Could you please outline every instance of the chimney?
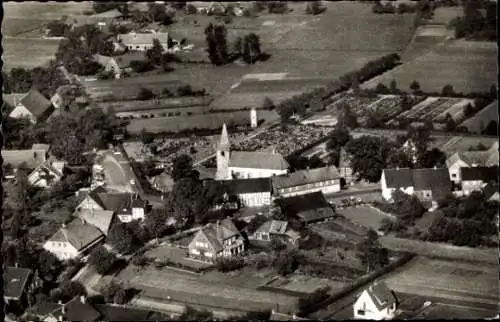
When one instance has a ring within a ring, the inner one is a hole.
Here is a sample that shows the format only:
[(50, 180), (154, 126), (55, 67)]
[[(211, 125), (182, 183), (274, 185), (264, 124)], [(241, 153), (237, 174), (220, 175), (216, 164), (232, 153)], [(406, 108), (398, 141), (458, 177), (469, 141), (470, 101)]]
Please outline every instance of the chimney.
[(86, 297), (83, 295), (81, 295), (80, 298), (80, 302), (84, 304), (86, 303)]

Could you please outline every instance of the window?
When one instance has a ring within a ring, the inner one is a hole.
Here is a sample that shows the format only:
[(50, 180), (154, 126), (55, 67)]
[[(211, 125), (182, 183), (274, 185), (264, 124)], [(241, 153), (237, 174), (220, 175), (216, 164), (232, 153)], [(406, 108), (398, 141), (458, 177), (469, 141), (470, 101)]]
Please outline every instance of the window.
[(365, 311), (363, 310), (359, 310), (358, 309), (357, 314), (363, 316), (365, 315)]
[(176, 111), (175, 116), (180, 116), (181, 114), (181, 112), (177, 112)]
[(457, 174), (455, 172), (453, 175), (452, 173), (452, 178), (456, 178), (457, 176)]
[(224, 151), (220, 151), (221, 156), (224, 157), (225, 156), (225, 152)]

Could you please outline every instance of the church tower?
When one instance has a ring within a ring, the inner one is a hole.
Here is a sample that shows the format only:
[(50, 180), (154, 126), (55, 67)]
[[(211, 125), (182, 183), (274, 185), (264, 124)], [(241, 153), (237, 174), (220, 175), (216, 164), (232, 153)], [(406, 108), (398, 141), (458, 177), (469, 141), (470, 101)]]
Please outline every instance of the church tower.
[(232, 178), (229, 172), (230, 149), (230, 145), (227, 131), (226, 124), (224, 124), (222, 129), (221, 138), (219, 143), (217, 147), (216, 155), (217, 169), (216, 176), (215, 180), (228, 180)]

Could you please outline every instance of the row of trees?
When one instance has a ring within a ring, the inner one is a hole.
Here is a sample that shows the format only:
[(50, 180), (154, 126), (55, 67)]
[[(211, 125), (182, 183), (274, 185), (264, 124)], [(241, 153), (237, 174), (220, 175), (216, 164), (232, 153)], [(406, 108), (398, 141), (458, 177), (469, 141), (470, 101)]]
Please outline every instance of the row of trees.
[(497, 1), (487, 1), (467, 0), (463, 2), (463, 16), (455, 18), (450, 22), (450, 26), (455, 29), (455, 38), (465, 38), (473, 40), (497, 41), (497, 29), (496, 25), (497, 17)]
[(384, 6), (380, 0), (376, 0), (372, 8), (372, 12), (378, 14), (392, 14), (399, 13), (397, 14), (412, 13), (416, 13), (420, 14), (424, 18), (429, 18), (432, 16), (433, 8), (434, 8), (433, 3), (427, 0), (418, 1), (416, 4), (400, 3), (396, 8), (389, 0)]

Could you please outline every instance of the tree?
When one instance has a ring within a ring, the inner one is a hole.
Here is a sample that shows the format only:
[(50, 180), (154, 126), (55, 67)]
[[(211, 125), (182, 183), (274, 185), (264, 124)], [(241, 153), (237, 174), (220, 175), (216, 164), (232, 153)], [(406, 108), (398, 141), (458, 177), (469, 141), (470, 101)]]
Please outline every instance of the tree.
[(212, 321), (213, 319), (213, 313), (209, 311), (205, 310), (197, 310), (190, 306), (186, 306), (184, 313), (179, 316), (179, 320), (182, 321), (196, 321), (194, 320), (203, 321)]
[(181, 179), (191, 177), (193, 176), (193, 161), (191, 157), (187, 155), (183, 154), (175, 158), (173, 162), (173, 169), (171, 175), (175, 183)]
[(378, 234), (373, 230), (369, 230), (363, 242), (359, 243), (357, 247), (358, 252), (357, 255), (361, 261), (362, 265), (366, 267), (368, 273), (388, 265), (389, 261), (387, 249), (382, 248), (378, 240)]
[(243, 59), (246, 63), (253, 64), (261, 55), (260, 43), (260, 39), (259, 36), (254, 33), (250, 33), (250, 34), (244, 36), (242, 44), (243, 49), (242, 52)]
[(397, 82), (393, 79), (390, 84), (390, 89), (391, 93), (394, 93), (395, 94), (399, 92), (398, 88), (397, 87)]
[(463, 113), (464, 117), (469, 118), (474, 115), (475, 112), (473, 107), (469, 102), (464, 108), (464, 109)]
[(388, 94), (390, 92), (389, 88), (382, 83), (378, 83), (376, 87), (375, 88), (376, 93), (383, 94)]
[(440, 150), (436, 148), (431, 149), (433, 150), (426, 150), (418, 159), (418, 167), (421, 168), (431, 168), (435, 166), (439, 168), (444, 167), (447, 159), (445, 153)]
[(324, 11), (324, 9), (321, 5), (321, 2), (319, 1), (312, 1), (307, 3), (306, 8), (305, 10), (306, 14), (311, 14), (316, 15)]
[(177, 88), (177, 94), (180, 96), (189, 96), (194, 94), (193, 90), (191, 86), (187, 84), (188, 85), (183, 85)]
[(50, 293), (50, 300), (57, 303), (59, 301), (65, 303), (69, 301), (75, 297), (81, 295), (86, 295), (86, 291), (84, 286), (80, 282), (72, 281), (63, 281), (57, 289), (53, 289)]
[(136, 98), (139, 100), (149, 100), (154, 98), (155, 96), (155, 94), (150, 90), (143, 87), (142, 86), (139, 90), (139, 93), (138, 93)]
[(164, 25), (169, 25), (173, 23), (172, 17), (166, 12), (166, 8), (165, 5), (156, 3), (150, 3), (152, 2), (148, 3), (148, 8), (147, 15), (149, 18), (150, 22), (158, 22)]
[(101, 247), (96, 248), (91, 252), (88, 260), (89, 264), (93, 266), (99, 274), (104, 275), (110, 270), (113, 265), (115, 261), (115, 256), (107, 250), (104, 246), (99, 246)]
[(152, 65), (158, 66), (161, 64), (163, 55), (163, 47), (158, 39), (154, 38), (156, 39), (153, 39), (153, 47), (146, 52), (146, 55), (149, 61)]
[(297, 302), (297, 307), (299, 308), (300, 312), (306, 312), (316, 305), (322, 302), (328, 298), (329, 296), (330, 287), (328, 286), (326, 287), (320, 288), (316, 290), (312, 293), (299, 298)]
[(267, 4), (268, 12), (271, 13), (284, 13), (288, 11), (288, 7), (286, 2), (278, 1), (269, 1)]
[(482, 134), (488, 135), (492, 135), (493, 136), (498, 134), (498, 123), (495, 121), (493, 120), (488, 123), (488, 124), (484, 129), (482, 132)]
[(191, 3), (187, 4), (186, 8), (186, 12), (188, 15), (192, 15), (197, 13), (198, 12), (197, 8), (192, 4)]
[(390, 168), (411, 168), (413, 165), (412, 161), (408, 155), (408, 154), (402, 151), (398, 150), (393, 153), (391, 153), (388, 159), (387, 163), (387, 167)]
[(394, 199), (393, 207), (398, 216), (398, 219), (405, 224), (413, 224), (415, 220), (419, 218), (425, 213), (425, 209), (419, 199), (415, 196), (410, 196), (399, 190), (396, 190), (393, 194), (392, 198)]
[(346, 128), (354, 129), (358, 126), (358, 122), (356, 114), (351, 111), (350, 107), (346, 104), (342, 104), (338, 107), (339, 109), (338, 126)]
[(69, 31), (71, 27), (70, 25), (66, 24), (62, 21), (52, 21), (47, 25), (48, 35), (51, 37), (64, 37)]
[(130, 62), (130, 68), (133, 72), (137, 73), (141, 73), (149, 71), (154, 69), (154, 65), (149, 61), (145, 60), (134, 60)]
[(120, 304), (125, 304), (123, 303), (117, 303), (116, 299), (120, 300), (117, 302), (123, 302), (123, 298), (124, 294), (126, 297), (126, 290), (123, 284), (114, 280), (111, 280), (110, 282), (101, 286), (100, 291), (106, 302)]
[(456, 122), (451, 115), (452, 114), (447, 113), (444, 120), (445, 124), (445, 130), (446, 132), (450, 132), (456, 130), (457, 125)]
[(262, 215), (258, 215), (254, 217), (253, 217), (246, 227), (246, 228), (248, 235), (251, 235), (266, 222), (269, 220), (266, 216)]
[(298, 268), (298, 264), (296, 256), (294, 252), (290, 252), (286, 251), (284, 252), (280, 252), (275, 259), (273, 265), (276, 269), (279, 275), (285, 276), (288, 275), (292, 273)]
[(360, 179), (364, 179), (370, 182), (378, 182), (380, 179), (382, 171), (386, 166), (386, 162), (392, 147), (385, 141), (377, 137), (363, 136), (362, 137), (355, 139), (349, 141), (345, 147), (348, 154), (351, 155), (351, 165), (353, 169), (353, 173), (357, 173)]
[(112, 226), (108, 234), (107, 239), (110, 244), (120, 253), (127, 254), (133, 251), (138, 244), (134, 237), (132, 233), (128, 230), (126, 225), (122, 223), (117, 223)]
[(228, 59), (227, 38), (227, 31), (224, 25), (213, 25), (211, 22), (205, 29), (205, 33), (207, 45), (207, 49), (211, 63), (215, 65), (222, 65), (226, 63)]
[(262, 108), (266, 110), (272, 110), (276, 107), (275, 106), (273, 102), (269, 97), (265, 97), (262, 106)]
[(233, 51), (235, 55), (240, 56), (242, 55), (243, 51), (243, 38), (240, 36), (238, 36), (233, 44)]
[(421, 90), (420, 84), (415, 79), (410, 85), (410, 91), (411, 89), (414, 94), (415, 94), (419, 93)]
[(444, 86), (441, 93), (442, 96), (451, 96), (455, 94), (455, 92), (452, 85), (448, 84)]

